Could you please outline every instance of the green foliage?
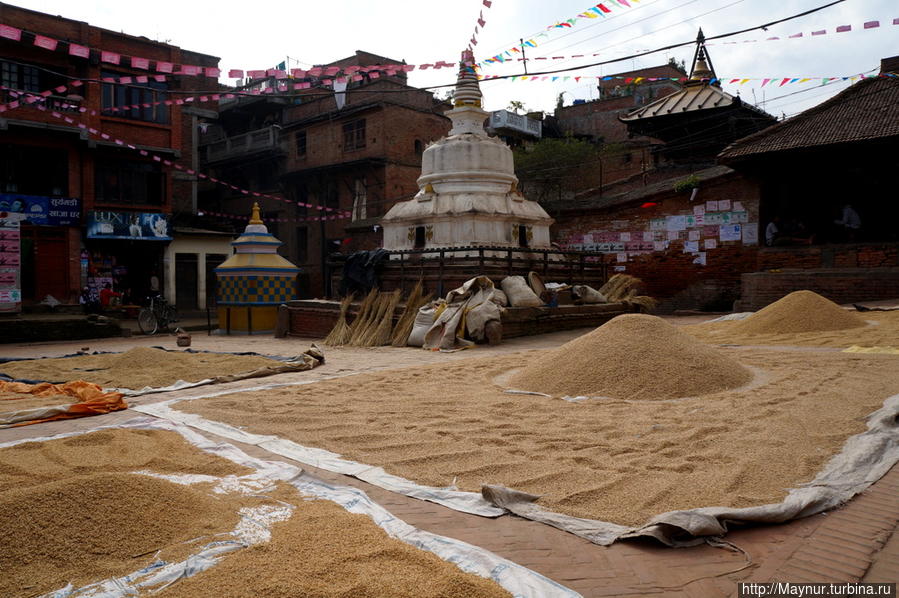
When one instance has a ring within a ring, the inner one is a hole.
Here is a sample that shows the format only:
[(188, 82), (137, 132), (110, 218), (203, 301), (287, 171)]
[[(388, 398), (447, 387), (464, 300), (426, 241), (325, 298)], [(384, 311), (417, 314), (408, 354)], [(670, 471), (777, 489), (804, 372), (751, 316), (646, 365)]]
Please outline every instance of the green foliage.
[(527, 111), (522, 101), (513, 100), (509, 102), (507, 109), (515, 113), (515, 114), (519, 114), (519, 111), (523, 112)]
[(515, 170), (523, 189), (528, 197), (539, 201), (555, 199), (568, 192), (577, 192), (593, 183), (590, 174), (596, 171), (601, 151), (597, 146), (586, 141), (570, 138), (545, 138), (527, 148), (514, 148)]
[(674, 192), (681, 192), (690, 190), (694, 188), (699, 187), (700, 179), (695, 175), (691, 175), (674, 183), (673, 188)]

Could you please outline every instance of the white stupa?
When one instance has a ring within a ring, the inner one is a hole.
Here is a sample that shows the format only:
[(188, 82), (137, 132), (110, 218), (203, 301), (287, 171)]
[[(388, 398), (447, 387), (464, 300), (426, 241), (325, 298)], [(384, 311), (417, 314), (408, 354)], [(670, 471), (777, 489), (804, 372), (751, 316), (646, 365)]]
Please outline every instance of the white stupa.
[(483, 125), (489, 113), (482, 109), (481, 95), (471, 50), (463, 52), (454, 98), (454, 108), (446, 113), (454, 124), (448, 135), (428, 146), (423, 153), (421, 175), (417, 180), (420, 190), (413, 199), (395, 204), (381, 220), (384, 231), (383, 247), (388, 250), (473, 247), (480, 246), (525, 247), (540, 249), (550, 249), (549, 228), (553, 220), (537, 202), (528, 200), (518, 191), (511, 149), (500, 139), (488, 136)]

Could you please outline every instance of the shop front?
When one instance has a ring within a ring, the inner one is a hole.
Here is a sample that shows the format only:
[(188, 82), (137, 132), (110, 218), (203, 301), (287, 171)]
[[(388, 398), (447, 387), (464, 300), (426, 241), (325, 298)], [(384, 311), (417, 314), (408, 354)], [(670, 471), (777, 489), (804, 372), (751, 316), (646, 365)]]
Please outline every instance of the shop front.
[(86, 236), (85, 247), (81, 255), (81, 267), (84, 284), (96, 295), (107, 284), (123, 295), (122, 302), (126, 305), (140, 305), (151, 295), (164, 292), (165, 249), (171, 240), (169, 215), (159, 213), (88, 211), (86, 221)]

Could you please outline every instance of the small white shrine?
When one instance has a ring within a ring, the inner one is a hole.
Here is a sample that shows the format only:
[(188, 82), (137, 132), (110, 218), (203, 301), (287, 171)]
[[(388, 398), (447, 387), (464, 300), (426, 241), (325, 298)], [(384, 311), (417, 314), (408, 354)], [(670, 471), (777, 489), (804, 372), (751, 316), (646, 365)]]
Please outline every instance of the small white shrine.
[(454, 125), (447, 136), (429, 145), (423, 153), (421, 176), (417, 180), (420, 190), (413, 199), (395, 204), (381, 220), (384, 231), (383, 249), (396, 250), (490, 246), (550, 249), (549, 228), (553, 220), (537, 202), (528, 200), (517, 190), (518, 180), (514, 173), (513, 152), (502, 140), (487, 135), (483, 124), (490, 114), (482, 109), (482, 95), (474, 68), (474, 59), (470, 50), (463, 52), (454, 98), (454, 108), (446, 113)]

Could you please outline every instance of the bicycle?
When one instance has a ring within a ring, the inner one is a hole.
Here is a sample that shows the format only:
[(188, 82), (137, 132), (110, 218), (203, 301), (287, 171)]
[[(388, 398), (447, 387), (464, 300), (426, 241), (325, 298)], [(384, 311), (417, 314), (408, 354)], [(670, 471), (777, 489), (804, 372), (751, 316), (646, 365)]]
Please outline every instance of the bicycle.
[(138, 325), (143, 333), (149, 335), (155, 334), (159, 329), (167, 330), (170, 324), (178, 321), (178, 316), (175, 307), (167, 303), (162, 295), (148, 298), (148, 305), (140, 310), (138, 317)]

